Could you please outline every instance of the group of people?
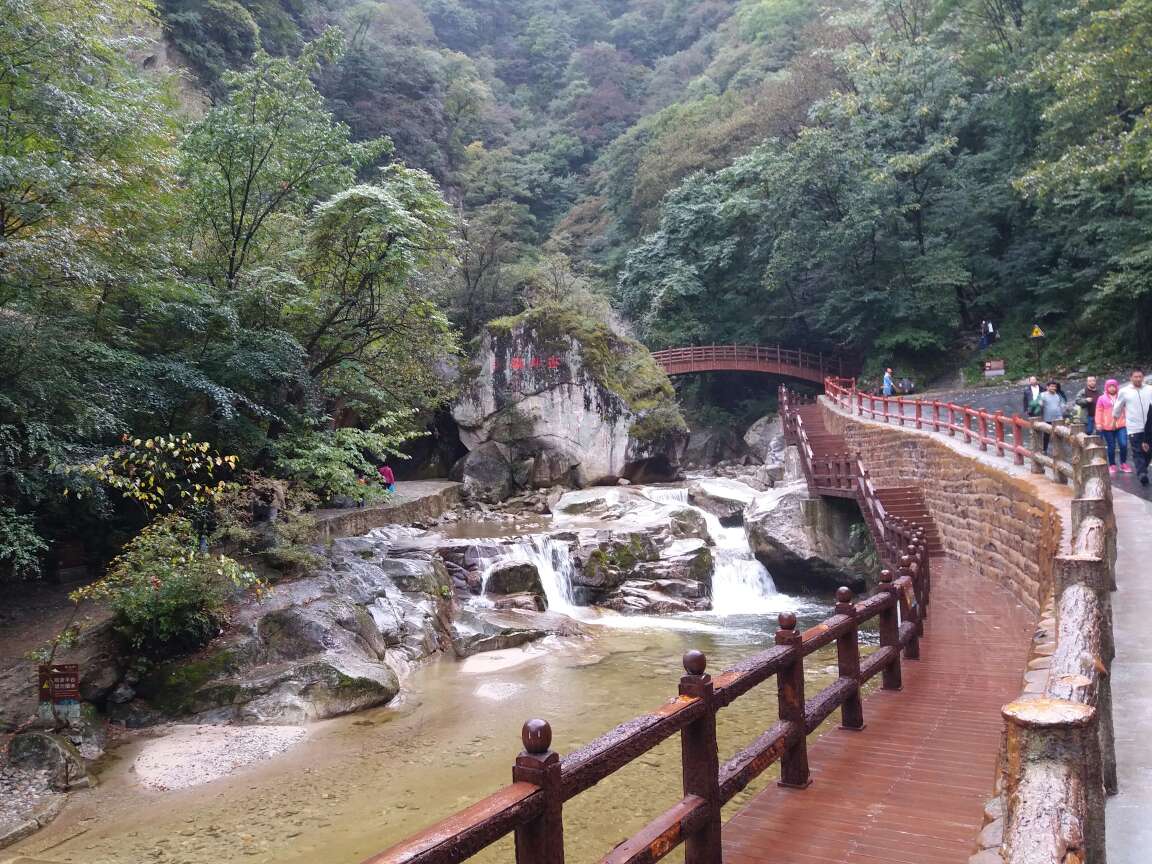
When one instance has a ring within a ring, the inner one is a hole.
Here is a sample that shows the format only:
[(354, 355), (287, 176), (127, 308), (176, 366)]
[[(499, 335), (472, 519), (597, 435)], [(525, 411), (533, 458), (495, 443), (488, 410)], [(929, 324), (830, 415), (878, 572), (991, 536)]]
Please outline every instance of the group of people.
[(980, 324), (980, 349), (983, 350), (991, 346), (999, 337), (992, 321), (988, 320), (982, 320)]
[[(1058, 382), (1050, 381), (1042, 388), (1035, 376), (1030, 377), (1023, 396), (1023, 409), (1027, 415), (1050, 423), (1064, 419), (1071, 410), (1083, 421), (1088, 435), (1099, 434), (1105, 441), (1111, 473), (1130, 473), (1134, 469), (1127, 463), (1130, 450), (1138, 478), (1143, 485), (1149, 484), (1150, 446), (1152, 442), (1152, 384), (1146, 384), (1143, 370), (1133, 370), (1128, 384), (1121, 386), (1116, 379), (1108, 379), (1101, 390), (1096, 376), (1088, 376), (1083, 387), (1070, 405)], [(1050, 435), (1044, 434), (1044, 451), (1048, 450)]]

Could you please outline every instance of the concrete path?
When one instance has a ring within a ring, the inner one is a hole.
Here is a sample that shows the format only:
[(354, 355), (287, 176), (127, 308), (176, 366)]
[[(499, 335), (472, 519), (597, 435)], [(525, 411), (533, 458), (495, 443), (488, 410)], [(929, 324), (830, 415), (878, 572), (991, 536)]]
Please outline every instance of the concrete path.
[(1114, 487), (1114, 507), (1118, 530), (1116, 574), (1118, 589), (1113, 596), (1114, 631), (1117, 654), (1112, 667), (1112, 684), (1119, 794), (1109, 800), (1106, 812), (1108, 864), (1144, 864), (1152, 859), (1152, 565), (1152, 503)]

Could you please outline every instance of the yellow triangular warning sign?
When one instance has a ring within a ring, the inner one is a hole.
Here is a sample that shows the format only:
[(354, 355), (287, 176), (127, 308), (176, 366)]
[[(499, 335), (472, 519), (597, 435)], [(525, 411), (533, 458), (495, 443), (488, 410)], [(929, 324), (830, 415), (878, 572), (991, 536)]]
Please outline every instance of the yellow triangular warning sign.
[(1030, 338), (1036, 339), (1037, 338), (1044, 338), (1045, 336), (1044, 332), (1038, 325), (1034, 325), (1031, 331)]

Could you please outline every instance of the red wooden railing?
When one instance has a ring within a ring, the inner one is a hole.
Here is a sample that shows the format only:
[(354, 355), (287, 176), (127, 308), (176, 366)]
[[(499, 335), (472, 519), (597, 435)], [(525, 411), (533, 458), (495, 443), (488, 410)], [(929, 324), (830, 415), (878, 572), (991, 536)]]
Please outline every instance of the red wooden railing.
[[(515, 759), (512, 784), (370, 859), (364, 864), (458, 864), (509, 834), (515, 833), (516, 864), (564, 864), (563, 805), (568, 801), (680, 732), (684, 797), (602, 858), (600, 864), (651, 864), (684, 844), (686, 864), (721, 864), (721, 807), (775, 762), (781, 762), (780, 783), (802, 789), (810, 782), (806, 737), (838, 709), (844, 729), (864, 728), (863, 683), (880, 674), (884, 690), (901, 690), (901, 658), (918, 659), (923, 626), (921, 602), (928, 573), (928, 549), (922, 532), (914, 533), (896, 571), (883, 570), (875, 595), (856, 603), (849, 588), (839, 588), (834, 616), (800, 633), (794, 613), (781, 613), (774, 647), (750, 657), (714, 678), (707, 674), (705, 656), (696, 650), (685, 654), (677, 697), (654, 711), (627, 722), (564, 758), (551, 750), (552, 728), (543, 720), (529, 720), (522, 729), (523, 752)], [(773, 677), (777, 680), (778, 721), (725, 763), (720, 764), (716, 735), (717, 712)], [(805, 697), (804, 658), (834, 641), (837, 648), (838, 680), (810, 698)], [(877, 618), (881, 646), (862, 660), (859, 637), (860, 625)]]
[[(1011, 457), (1017, 465), (1030, 464), (1033, 473), (1042, 474), (1049, 470), (1054, 481), (1061, 484), (1077, 481), (1077, 470), (1084, 448), (1094, 445), (1081, 423), (1049, 423), (1013, 414), (1009, 416), (1000, 411), (992, 412), (956, 403), (896, 396), (884, 397), (856, 390), (854, 379), (830, 377), (825, 382), (825, 394), (840, 406), (860, 416), (889, 423), (956, 436), (986, 452), (993, 451), (1000, 457)], [(1050, 453), (1045, 453), (1042, 441), (1045, 434), (1050, 436)]]
[(777, 346), (711, 345), (669, 349), (653, 352), (653, 356), (669, 375), (706, 371), (754, 371), (785, 375), (820, 383), (829, 375), (843, 375), (851, 366), (840, 357)]
[[(782, 386), (779, 390), (779, 404), (786, 443), (797, 446), (802, 467), (810, 492), (816, 495), (832, 495), (856, 499), (882, 562), (887, 566), (896, 566), (914, 538), (925, 527), (887, 512), (871, 476), (857, 455), (848, 452), (816, 454), (803, 419), (795, 408), (808, 401)], [(923, 596), (916, 598), (926, 615), (931, 582), (927, 562), (921, 588)]]

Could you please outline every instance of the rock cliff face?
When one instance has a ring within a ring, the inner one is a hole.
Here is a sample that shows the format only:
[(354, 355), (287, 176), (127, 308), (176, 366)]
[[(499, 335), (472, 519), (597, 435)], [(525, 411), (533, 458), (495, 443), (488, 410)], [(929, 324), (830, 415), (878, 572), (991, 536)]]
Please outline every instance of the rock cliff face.
[(687, 436), (669, 381), (642, 345), (611, 331), (606, 325), (563, 308), (539, 307), (514, 318), (491, 322), (482, 337), (475, 361), (477, 373), (453, 410), (465, 446), (471, 451), (456, 467), (456, 477), (464, 482), (466, 492), (491, 500), (508, 496), (515, 488), (563, 486), (579, 487), (616, 481), (620, 477), (640, 483), (672, 479), (678, 472)]

